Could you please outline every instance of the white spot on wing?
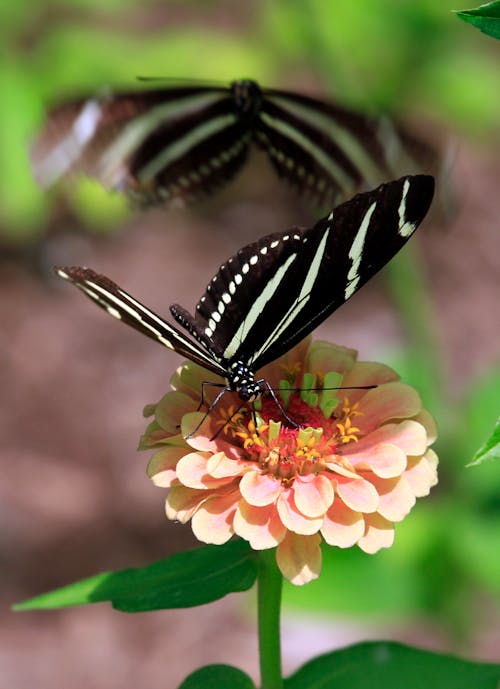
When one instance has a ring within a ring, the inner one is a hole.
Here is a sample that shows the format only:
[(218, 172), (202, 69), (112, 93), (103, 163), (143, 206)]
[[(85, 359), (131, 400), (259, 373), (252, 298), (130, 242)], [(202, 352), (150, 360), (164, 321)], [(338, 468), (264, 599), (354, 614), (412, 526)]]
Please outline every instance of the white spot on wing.
[(403, 186), (403, 191), (400, 204), (398, 209), (399, 223), (399, 227), (398, 232), (401, 237), (405, 238), (410, 236), (416, 230), (416, 225), (407, 221), (406, 220), (406, 200), (407, 196), (410, 186), (410, 181), (406, 179)]
[(352, 262), (351, 267), (348, 273), (347, 278), (348, 282), (345, 289), (344, 297), (346, 300), (355, 292), (360, 279), (359, 270), (362, 258), (364, 245), (367, 231), (369, 227), (372, 215), (376, 207), (376, 202), (373, 202), (365, 214), (349, 251), (349, 257)]

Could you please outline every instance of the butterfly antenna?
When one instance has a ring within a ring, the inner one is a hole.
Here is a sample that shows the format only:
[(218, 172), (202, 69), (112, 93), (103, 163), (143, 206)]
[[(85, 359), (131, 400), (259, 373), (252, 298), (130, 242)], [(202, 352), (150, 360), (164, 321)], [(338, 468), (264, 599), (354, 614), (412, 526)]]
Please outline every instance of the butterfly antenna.
[(282, 390), (287, 392), (312, 391), (337, 390), (364, 390), (373, 389), (378, 387), (378, 385), (368, 385), (366, 386), (350, 386), (328, 387), (322, 387), (306, 388), (302, 387), (286, 388), (274, 388), (268, 387), (269, 391), (279, 392)]

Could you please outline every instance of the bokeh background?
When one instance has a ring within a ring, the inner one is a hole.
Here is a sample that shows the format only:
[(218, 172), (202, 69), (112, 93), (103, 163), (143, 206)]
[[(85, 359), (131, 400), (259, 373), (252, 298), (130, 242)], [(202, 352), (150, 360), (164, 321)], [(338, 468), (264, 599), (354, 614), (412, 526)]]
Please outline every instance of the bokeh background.
[(165, 521), (162, 494), (145, 476), (147, 453), (134, 453), (143, 427), (142, 406), (161, 397), (180, 358), (114, 322), (51, 275), (52, 264), (87, 264), (110, 276), (161, 314), (176, 300), (191, 308), (222, 260), (259, 235), (314, 221), (314, 213), (277, 180), (259, 153), (239, 178), (214, 198), (187, 210), (135, 212), (88, 180), (42, 193), (32, 179), (26, 151), (48, 104), (62, 96), (96, 91), (102, 86), (131, 86), (138, 75), (227, 81), (248, 76), (262, 83), (324, 96), (370, 113), (388, 111), (438, 142), (453, 162), (442, 200), (408, 249), (317, 331), (317, 335), (359, 349), (361, 359), (377, 359), (395, 366), (407, 381), (416, 385), (439, 423), (440, 484), (398, 528), (394, 548), (371, 557), (355, 550), (328, 549), (322, 579), (301, 589), (286, 587), (283, 632), (284, 663), (288, 671), (321, 651), (363, 639), (392, 638), (485, 660), (500, 660), (500, 468), (495, 463), (464, 467), (492, 428), (500, 405), (499, 330), (500, 194), (500, 45), (454, 17), (455, 0), (262, 1), (52, 0), (3, 0), (0, 11), (1, 61), (0, 140), (0, 354), (2, 475), (0, 518), (2, 621), (0, 629), (0, 686), (22, 689), (57, 687), (113, 689), (124, 686), (173, 687), (193, 668), (209, 662), (227, 662), (258, 676), (253, 593), (231, 597), (199, 609), (124, 616), (105, 605), (47, 613), (10, 613), (11, 603), (99, 571), (144, 564), (195, 544), (188, 528)]

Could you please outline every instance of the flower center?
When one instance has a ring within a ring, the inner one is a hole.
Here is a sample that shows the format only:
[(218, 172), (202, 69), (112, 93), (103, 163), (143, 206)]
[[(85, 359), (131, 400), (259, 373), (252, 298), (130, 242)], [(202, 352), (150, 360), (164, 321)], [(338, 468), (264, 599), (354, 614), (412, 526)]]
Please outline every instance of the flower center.
[(240, 444), (244, 459), (258, 462), (263, 473), (268, 474), (289, 485), (297, 475), (303, 476), (324, 470), (324, 462), (346, 463), (338, 455), (342, 453), (342, 447), (348, 443), (357, 441), (361, 431), (353, 423), (353, 418), (363, 413), (358, 410), (358, 403), (351, 405), (348, 398), (338, 404), (331, 416), (326, 417), (318, 405), (309, 405), (298, 392), (293, 392), (289, 397), (286, 411), (289, 416), (299, 424), (299, 428), (286, 427), (284, 420), (274, 421), (277, 411), (275, 402), (268, 398), (263, 399), (258, 416), (249, 409), (230, 408), (222, 413), (220, 423), (224, 425), (224, 434), (232, 436), (232, 441)]

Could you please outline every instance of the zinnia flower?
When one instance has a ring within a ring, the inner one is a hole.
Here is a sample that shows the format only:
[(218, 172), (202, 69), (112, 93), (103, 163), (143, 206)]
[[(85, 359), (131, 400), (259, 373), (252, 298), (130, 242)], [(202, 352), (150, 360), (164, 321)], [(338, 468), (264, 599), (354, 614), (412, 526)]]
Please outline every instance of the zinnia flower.
[[(146, 406), (145, 416), (154, 416), (141, 440), (140, 449), (156, 448), (147, 470), (157, 486), (170, 488), (166, 502), (167, 518), (185, 523), (190, 520), (195, 537), (206, 543), (223, 544), (235, 534), (247, 540), (254, 550), (276, 548), (277, 563), (284, 576), (295, 584), (303, 584), (319, 576), (321, 568), (320, 541), (343, 548), (356, 545), (369, 554), (393, 545), (394, 525), (408, 514), (418, 497), (426, 496), (437, 481), (437, 457), (429, 447), (436, 437), (435, 424), (414, 389), (400, 381), (398, 375), (384, 364), (356, 361), (356, 351), (321, 341), (312, 342), (308, 339), (258, 373), (276, 389), (288, 417), (300, 426), (291, 426), (270, 396), (261, 400), (255, 413), (233, 393), (227, 393), (209, 415), (198, 409), (202, 381), (223, 382), (193, 363), (184, 363), (171, 378), (171, 390), (155, 405)], [(205, 386), (205, 402), (210, 403), (221, 389)], [(377, 386), (370, 389), (351, 389), (355, 386)]]

